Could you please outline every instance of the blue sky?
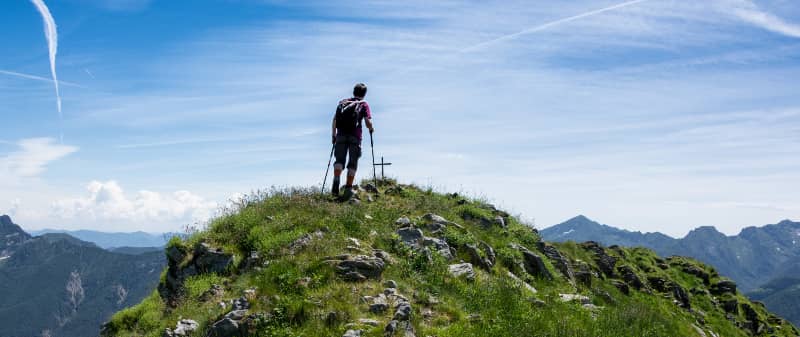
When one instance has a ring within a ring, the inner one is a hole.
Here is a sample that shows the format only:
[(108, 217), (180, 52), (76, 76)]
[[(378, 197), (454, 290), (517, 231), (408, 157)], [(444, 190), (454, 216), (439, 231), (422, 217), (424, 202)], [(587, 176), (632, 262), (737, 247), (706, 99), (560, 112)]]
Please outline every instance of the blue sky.
[(329, 152), (329, 122), (337, 100), (349, 94), (354, 83), (367, 82), (376, 125), (376, 153), (395, 163), (388, 172), (404, 181), (486, 198), (544, 228), (580, 214), (623, 228), (681, 236), (698, 225), (713, 225), (731, 235), (745, 226), (773, 223), (800, 215), (800, 79), (800, 7), (791, 0), (632, 1), (606, 0), (554, 1), (299, 1), (231, 0), (179, 1), (45, 0), (58, 26), (57, 70), (63, 104), (63, 119), (58, 114), (41, 15), (30, 1), (3, 2), (0, 20), (0, 213), (9, 213), (26, 228), (87, 228), (111, 231), (167, 231), (207, 219), (236, 195), (267, 187), (320, 184)]

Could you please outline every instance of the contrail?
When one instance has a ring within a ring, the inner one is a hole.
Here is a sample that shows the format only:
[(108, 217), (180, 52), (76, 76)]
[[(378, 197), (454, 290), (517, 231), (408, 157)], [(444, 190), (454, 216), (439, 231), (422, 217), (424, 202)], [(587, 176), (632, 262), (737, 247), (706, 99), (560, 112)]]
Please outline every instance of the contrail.
[(517, 32), (477, 44), (460, 50), (461, 53), (465, 53), (475, 51), (497, 43), (515, 39), (523, 35), (532, 34), (558, 25), (607, 12), (651, 0), (635, 0), (622, 3), (612, 6), (561, 19)]
[[(27, 79), (40, 81), (53, 82), (53, 78), (48, 78), (35, 75), (28, 74), (11, 71), (4, 70), (0, 70), (0, 74), (18, 77)], [(59, 85), (78, 87), (83, 88), (87, 88), (87, 87), (76, 83), (64, 81), (58, 81)]]
[(56, 23), (48, 8), (43, 0), (30, 0), (37, 8), (43, 18), (45, 36), (48, 42), (49, 52), (50, 66), (56, 93), (57, 103), (59, 118), (63, 118), (62, 113), (60, 92), (58, 78), (57, 80), (56, 65), (56, 57), (58, 46), (58, 40)]

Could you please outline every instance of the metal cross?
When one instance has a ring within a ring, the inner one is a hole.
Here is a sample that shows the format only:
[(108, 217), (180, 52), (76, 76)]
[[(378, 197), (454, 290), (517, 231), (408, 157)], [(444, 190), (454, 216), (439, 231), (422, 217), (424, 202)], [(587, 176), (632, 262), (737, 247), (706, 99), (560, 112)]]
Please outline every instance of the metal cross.
[(381, 161), (382, 162), (373, 164), (375, 166), (380, 166), (381, 168), (382, 180), (385, 180), (385, 176), (384, 169), (385, 166), (390, 166), (393, 164), (384, 162), (384, 157), (381, 157)]

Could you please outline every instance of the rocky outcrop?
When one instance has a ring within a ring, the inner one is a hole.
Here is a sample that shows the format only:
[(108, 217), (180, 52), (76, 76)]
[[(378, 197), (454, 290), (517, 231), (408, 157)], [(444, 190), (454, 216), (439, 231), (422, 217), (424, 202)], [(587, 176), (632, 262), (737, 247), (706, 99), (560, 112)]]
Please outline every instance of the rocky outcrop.
[(543, 241), (539, 241), (537, 244), (537, 249), (548, 258), (556, 269), (568, 280), (572, 282), (575, 277), (573, 269), (570, 264), (568, 259), (562, 255), (560, 251), (552, 245), (548, 244)]
[(719, 282), (712, 285), (709, 290), (711, 294), (716, 295), (731, 294), (735, 295), (737, 291), (737, 287), (736, 283), (730, 280), (723, 280)]
[(510, 247), (517, 250), (521, 252), (523, 257), (523, 268), (525, 272), (535, 277), (540, 277), (548, 280), (552, 280), (553, 276), (547, 268), (542, 257), (522, 246), (515, 244), (511, 244)]
[(436, 252), (448, 260), (453, 259), (454, 252), (444, 239), (429, 237), (425, 236), (421, 230), (410, 225), (399, 229), (396, 232), (402, 243), (416, 251), (420, 252), (431, 251)]
[(455, 264), (448, 266), (448, 270), (450, 274), (456, 277), (463, 277), (466, 279), (471, 281), (474, 280), (476, 275), (474, 270), (472, 264), (468, 263), (463, 263), (459, 264)]
[(327, 259), (330, 263), (334, 264), (336, 272), (343, 280), (351, 282), (360, 282), (369, 279), (380, 279), (386, 264), (384, 260), (375, 256), (343, 254), (339, 256)]
[(170, 246), (166, 250), (166, 254), (168, 263), (168, 267), (165, 280), (159, 284), (158, 291), (160, 295), (168, 305), (174, 307), (179, 302), (185, 291), (184, 286), (184, 282), (188, 277), (209, 273), (224, 274), (228, 272), (234, 260), (233, 254), (227, 253), (206, 243), (199, 243), (195, 248), (191, 255), (185, 247), (177, 245)]
[(617, 267), (617, 270), (620, 274), (622, 278), (626, 283), (632, 287), (637, 290), (641, 290), (644, 285), (641, 280), (635, 272), (630, 266), (625, 265)]
[(484, 242), (480, 242), (480, 248), (472, 244), (468, 244), (464, 247), (468, 254), (469, 254), (471, 263), (487, 271), (491, 271), (494, 266), (496, 262), (496, 255), (493, 248), (488, 244)]
[(581, 244), (582, 248), (592, 253), (600, 271), (606, 276), (611, 278), (615, 277), (615, 266), (617, 262), (616, 258), (606, 253), (605, 249), (598, 243), (593, 241), (589, 241)]

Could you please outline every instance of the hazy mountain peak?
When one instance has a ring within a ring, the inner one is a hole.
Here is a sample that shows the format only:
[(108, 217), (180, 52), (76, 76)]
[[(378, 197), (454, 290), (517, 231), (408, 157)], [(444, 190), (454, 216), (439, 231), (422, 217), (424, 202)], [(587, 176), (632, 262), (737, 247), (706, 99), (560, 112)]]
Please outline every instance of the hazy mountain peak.
[(726, 237), (726, 235), (720, 232), (713, 226), (701, 226), (692, 230), (684, 237), (688, 239), (693, 238), (717, 237)]

